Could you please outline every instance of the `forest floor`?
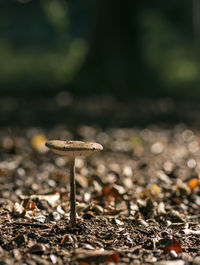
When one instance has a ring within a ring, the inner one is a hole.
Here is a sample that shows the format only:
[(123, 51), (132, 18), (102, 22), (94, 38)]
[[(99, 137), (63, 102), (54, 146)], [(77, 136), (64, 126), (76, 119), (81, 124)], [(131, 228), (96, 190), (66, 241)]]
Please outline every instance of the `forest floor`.
[[(116, 121), (124, 121), (124, 116), (129, 117), (128, 126), (123, 126), (118, 122), (109, 124), (93, 123), (92, 118), (89, 123), (79, 121), (73, 111), (76, 122), (71, 126), (63, 122), (63, 118), (52, 126), (32, 125), (23, 124), (16, 127), (17, 120), (12, 124), (8, 121), (12, 126), (5, 126), (5, 121), (1, 120), (2, 126), (0, 133), (0, 265), (73, 264), (83, 265), (92, 264), (130, 264), (185, 265), (200, 264), (200, 163), (200, 131), (197, 126), (193, 126), (179, 121), (169, 125), (151, 123), (141, 126), (137, 126), (133, 114), (131, 127), (131, 113), (121, 112), (122, 117), (114, 116)], [(44, 146), (46, 139), (73, 139), (98, 142), (104, 146), (104, 150), (87, 158), (80, 157), (76, 159), (76, 173), (77, 225), (72, 228), (69, 224), (69, 157), (55, 155)], [(10, 120), (15, 114), (9, 110), (3, 109)], [(101, 114), (94, 103), (96, 115)], [(162, 108), (166, 118), (166, 108)], [(106, 121), (112, 120), (112, 115)], [(177, 109), (169, 104), (170, 108)]]

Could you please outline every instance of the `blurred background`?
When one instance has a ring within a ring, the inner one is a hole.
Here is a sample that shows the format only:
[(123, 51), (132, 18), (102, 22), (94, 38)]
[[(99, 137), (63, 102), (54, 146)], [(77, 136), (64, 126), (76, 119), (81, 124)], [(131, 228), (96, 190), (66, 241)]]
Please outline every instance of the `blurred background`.
[[(21, 123), (36, 122), (38, 118), (42, 124), (57, 120), (58, 111), (62, 121), (63, 117), (70, 116), (69, 107), (73, 105), (73, 116), (78, 113), (82, 119), (83, 111), (92, 121), (101, 116), (102, 112), (113, 115), (118, 111), (118, 116), (114, 117), (115, 122), (121, 120), (120, 126), (130, 125), (124, 121), (130, 116), (134, 121), (134, 113), (143, 113), (147, 111), (154, 121), (157, 112), (162, 113), (161, 118), (167, 118), (171, 114), (170, 120), (175, 119), (179, 121), (195, 110), (199, 110), (198, 103), (200, 96), (200, 77), (199, 73), (200, 67), (199, 53), (200, 35), (200, 0), (137, 1), (77, 0), (0, 0), (0, 93), (1, 115), (0, 122), (14, 122), (17, 118)], [(144, 123), (146, 118), (135, 115), (135, 121)], [(178, 103), (178, 114), (174, 118), (174, 112), (176, 112)], [(75, 103), (79, 108), (74, 108)], [(68, 118), (71, 123), (73, 118)], [(103, 121), (106, 117), (101, 117)]]

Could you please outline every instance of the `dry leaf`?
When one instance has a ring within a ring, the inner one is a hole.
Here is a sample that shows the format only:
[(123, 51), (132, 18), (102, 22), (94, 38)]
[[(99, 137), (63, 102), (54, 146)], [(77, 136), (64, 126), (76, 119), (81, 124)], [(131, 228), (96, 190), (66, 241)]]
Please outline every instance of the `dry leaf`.
[(182, 203), (181, 202), (178, 198), (172, 198), (172, 202), (178, 205)]
[(180, 243), (174, 238), (171, 240), (171, 244), (169, 246), (165, 247), (164, 251), (166, 254), (170, 254), (171, 252), (175, 252), (177, 254), (182, 253), (182, 249)]
[(115, 253), (113, 253), (113, 254), (106, 258), (105, 263), (110, 262), (114, 262), (115, 263), (119, 262), (120, 259), (119, 254)]
[(84, 219), (89, 219), (96, 218), (96, 215), (90, 211), (86, 212), (83, 216)]
[(107, 196), (111, 196), (115, 198), (119, 196), (119, 194), (118, 190), (113, 187), (111, 187), (105, 186), (103, 189), (103, 194)]
[(24, 210), (25, 212), (28, 211), (34, 211), (32, 210), (36, 209), (36, 205), (35, 202), (34, 202), (31, 200), (29, 200), (26, 205)]
[(151, 185), (151, 186), (144, 189), (141, 193), (141, 194), (146, 196), (149, 197), (149, 196), (158, 197), (160, 193), (160, 191), (161, 191), (159, 186), (156, 184), (155, 184)]
[(67, 235), (64, 235), (63, 238), (62, 238), (60, 243), (61, 245), (65, 242)]
[(197, 185), (198, 185), (199, 181), (199, 179), (197, 178), (193, 178), (187, 182), (187, 185), (191, 188), (192, 192)]
[(32, 147), (38, 151), (38, 152), (43, 153), (47, 151), (48, 150), (45, 145), (46, 139), (47, 141), (46, 137), (42, 134), (40, 134), (33, 136), (31, 139), (31, 143)]

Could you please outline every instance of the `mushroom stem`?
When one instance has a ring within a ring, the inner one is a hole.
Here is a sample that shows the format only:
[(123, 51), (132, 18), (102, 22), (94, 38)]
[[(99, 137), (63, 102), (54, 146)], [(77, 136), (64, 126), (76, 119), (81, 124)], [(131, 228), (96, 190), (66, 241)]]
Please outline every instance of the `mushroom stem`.
[(75, 190), (75, 157), (71, 156), (73, 157), (70, 157), (70, 222), (72, 226), (76, 225), (76, 208), (75, 210), (76, 205)]
[(70, 225), (75, 227), (76, 223), (76, 207), (75, 186), (75, 157), (78, 156), (86, 156), (103, 149), (102, 145), (96, 143), (77, 141), (69, 141), (55, 140), (51, 140), (46, 142), (46, 146), (51, 150), (57, 154), (62, 155), (68, 155), (70, 158)]

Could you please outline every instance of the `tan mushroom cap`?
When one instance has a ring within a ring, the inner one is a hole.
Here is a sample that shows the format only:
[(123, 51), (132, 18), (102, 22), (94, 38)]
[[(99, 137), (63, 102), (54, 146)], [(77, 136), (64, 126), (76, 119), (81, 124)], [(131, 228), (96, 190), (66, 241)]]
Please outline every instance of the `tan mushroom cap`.
[(49, 140), (51, 141), (47, 141), (45, 145), (52, 151), (60, 155), (67, 155), (75, 157), (78, 156), (87, 156), (91, 154), (102, 150), (103, 148), (104, 147), (100, 144), (93, 142), (74, 141), (70, 140)]

